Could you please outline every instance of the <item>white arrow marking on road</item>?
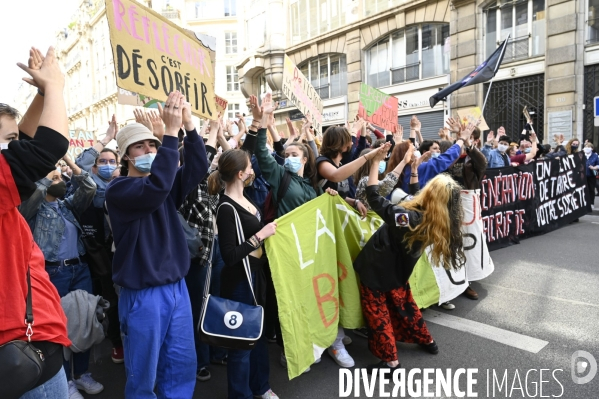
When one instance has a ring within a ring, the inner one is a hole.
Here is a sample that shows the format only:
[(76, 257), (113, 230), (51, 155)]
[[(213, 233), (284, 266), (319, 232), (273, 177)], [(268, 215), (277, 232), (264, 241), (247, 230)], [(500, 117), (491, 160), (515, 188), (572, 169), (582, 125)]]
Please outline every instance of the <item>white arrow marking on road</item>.
[(478, 322), (428, 309), (422, 314), (426, 321), (441, 325), (446, 327), (465, 332), (501, 343), (513, 347), (527, 351), (536, 354), (546, 346), (549, 342), (517, 333)]

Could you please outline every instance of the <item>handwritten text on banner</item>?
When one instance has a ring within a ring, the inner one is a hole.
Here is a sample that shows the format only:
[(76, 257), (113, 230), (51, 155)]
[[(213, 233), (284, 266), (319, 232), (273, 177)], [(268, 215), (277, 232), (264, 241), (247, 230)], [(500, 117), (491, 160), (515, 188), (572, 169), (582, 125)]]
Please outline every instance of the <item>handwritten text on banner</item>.
[(106, 8), (118, 86), (126, 90), (163, 100), (173, 91), (178, 90), (184, 94), (187, 101), (191, 103), (192, 111), (195, 115), (212, 119), (216, 118), (216, 110), (214, 88), (214, 52), (203, 45), (192, 32), (177, 26), (150, 9), (132, 0), (106, 0)]

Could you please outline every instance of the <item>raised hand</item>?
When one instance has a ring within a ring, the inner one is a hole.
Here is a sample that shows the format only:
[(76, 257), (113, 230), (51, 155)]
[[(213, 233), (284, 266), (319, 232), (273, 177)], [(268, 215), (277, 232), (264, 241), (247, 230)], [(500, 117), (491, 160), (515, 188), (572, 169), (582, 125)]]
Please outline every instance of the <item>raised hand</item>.
[(294, 126), (291, 120), (287, 116), (286, 121), (286, 123), (288, 127), (290, 139), (298, 135), (298, 131), (297, 130)]
[(153, 133), (153, 126), (151, 121), (149, 117), (145, 111), (143, 110), (138, 109), (134, 109), (133, 111), (135, 119), (136, 122), (142, 124), (146, 127)]
[(178, 91), (175, 91), (170, 93), (165, 103), (164, 109), (162, 113), (162, 118), (166, 127), (165, 128), (165, 135), (170, 136), (178, 137), (178, 133), (182, 123), (183, 119), (184, 96)]
[(194, 122), (193, 124), (191, 109), (191, 105), (190, 103), (183, 100), (182, 105), (182, 120), (184, 127), (186, 131), (191, 131), (195, 129)]
[(490, 131), (487, 136), (487, 142), (490, 143), (494, 141), (495, 137), (495, 136), (493, 131)]
[(466, 128), (460, 134), (460, 139), (461, 137), (464, 141), (464, 144), (466, 144), (470, 138), (473, 132), (476, 127), (476, 125), (472, 123), (469, 123)]
[(401, 143), (402, 141), (403, 143), (403, 132), (404, 134), (403, 126), (398, 124), (394, 132), (393, 133), (393, 139), (396, 145)]
[(411, 163), (412, 161), (415, 149), (416, 148), (412, 145), (410, 145), (408, 150), (407, 150), (403, 160), (403, 163), (406, 165)]
[(374, 160), (375, 164), (378, 160), (378, 162), (383, 161), (386, 157), (389, 150), (391, 146), (391, 143), (387, 142), (385, 144), (378, 148), (365, 155), (366, 159), (369, 160)]
[(278, 102), (273, 102), (272, 99), (272, 94), (267, 92), (262, 102), (262, 116), (266, 115), (270, 115), (274, 113), (274, 112), (278, 107)]
[(250, 102), (249, 107), (252, 114), (254, 120), (258, 121), (262, 119), (262, 110), (258, 102), (258, 98), (254, 95), (250, 95)]
[(537, 137), (536, 133), (532, 132), (531, 132), (529, 137), (530, 137), (532, 143), (538, 142), (537, 141)]
[(413, 115), (410, 122), (410, 127), (415, 130), (420, 131), (421, 127), (421, 123), (417, 117), (415, 116), (417, 115)]
[(427, 151), (418, 158), (417, 159), (414, 157), (412, 158), (413, 168), (417, 169), (419, 165), (430, 160), (432, 156), (432, 152), (431, 151)]
[(449, 129), (450, 131), (455, 133), (458, 134), (461, 132), (462, 128), (462, 126), (459, 120), (454, 119), (454, 118), (451, 117), (447, 119), (446, 123), (449, 127)]
[(31, 76), (31, 78), (23, 78), (23, 80), (32, 85), (39, 88), (44, 93), (50, 85), (62, 91), (64, 87), (64, 76), (61, 71), (55, 56), (54, 48), (50, 47), (46, 55), (42, 60), (39, 69), (34, 69), (38, 66), (40, 54), (38, 54), (33, 50), (34, 56), (29, 57), (34, 59), (27, 61), (31, 65), (35, 68), (33, 68), (20, 63), (16, 64)]
[(113, 113), (113, 115), (110, 122), (109, 121), (109, 126), (106, 132), (104, 139), (105, 144), (107, 144), (116, 137), (116, 135), (118, 131), (118, 124), (116, 120), (116, 117)]
[(153, 134), (161, 140), (161, 139), (164, 135), (165, 130), (163, 121), (159, 113), (154, 110), (148, 110), (147, 112), (147, 116), (149, 119), (152, 125), (152, 129)]

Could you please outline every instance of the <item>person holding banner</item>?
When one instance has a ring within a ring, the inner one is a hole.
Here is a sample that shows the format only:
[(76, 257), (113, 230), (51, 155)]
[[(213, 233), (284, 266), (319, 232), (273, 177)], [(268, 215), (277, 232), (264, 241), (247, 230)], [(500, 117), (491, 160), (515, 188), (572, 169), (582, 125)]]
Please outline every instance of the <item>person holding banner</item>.
[[(155, 388), (159, 397), (191, 398), (193, 394), (196, 380), (196, 359), (193, 335), (193, 325), (190, 301), (184, 278), (191, 264), (183, 229), (176, 213), (187, 194), (198, 185), (208, 170), (204, 141), (198, 135), (192, 122), (190, 105), (179, 91), (174, 91), (168, 97), (161, 115), (166, 126), (162, 144), (143, 124), (133, 123), (118, 131), (116, 139), (122, 154), (121, 176), (111, 181), (106, 190), (106, 204), (114, 236), (113, 281), (121, 287), (119, 302), (119, 316), (123, 338), (127, 379), (125, 389), (125, 398), (156, 398)], [(179, 168), (178, 135), (182, 122), (187, 134), (185, 138), (185, 164)]]
[(565, 149), (567, 153), (567, 155), (571, 155), (576, 153), (579, 151), (580, 141), (576, 138), (571, 138), (567, 143), (565, 146)]
[(588, 207), (590, 213), (594, 209), (595, 195), (597, 176), (599, 172), (599, 157), (595, 151), (594, 153), (594, 145), (590, 142), (586, 142), (583, 149), (586, 159), (586, 170), (587, 184), (589, 192), (589, 202), (590, 206)]
[[(438, 354), (438, 347), (432, 337), (412, 296), (408, 280), (424, 249), (430, 247), (432, 263), (442, 265), (446, 269), (460, 269), (465, 263), (461, 226), (463, 221), (460, 187), (452, 178), (444, 173), (435, 177), (412, 199), (395, 206), (379, 194), (378, 170), (371, 168), (366, 191), (369, 205), (385, 222), (371, 237), (354, 262), (354, 268), (359, 275), (362, 307), (369, 331), (368, 338), (369, 350), (382, 361), (367, 367), (370, 372), (375, 369), (396, 369), (401, 367), (398, 358), (396, 341), (419, 344), (431, 354)], [(419, 177), (411, 174), (412, 183)], [(375, 161), (384, 159), (378, 153)]]
[[(277, 224), (273, 222), (264, 225), (262, 213), (244, 192), (244, 187), (250, 184), (254, 177), (248, 152), (240, 149), (233, 149), (223, 152), (218, 161), (218, 169), (208, 178), (209, 194), (214, 195), (221, 192), (224, 185), (224, 192), (221, 196), (216, 221), (219, 237), (218, 242), (222, 258), (225, 264), (221, 273), (221, 297), (246, 304), (254, 304), (254, 297), (260, 306), (265, 304), (265, 280), (264, 271), (267, 261), (263, 248), (263, 241), (275, 234)], [(265, 334), (263, 334), (252, 350), (229, 349), (227, 365), (228, 399), (250, 399), (255, 396), (264, 399), (278, 399), (277, 395), (271, 390), (269, 382), (269, 360)], [(249, 286), (243, 262), (246, 256), (249, 260), (253, 287)], [(241, 245), (237, 242), (237, 214), (246, 240)], [(223, 202), (232, 206), (222, 206)]]

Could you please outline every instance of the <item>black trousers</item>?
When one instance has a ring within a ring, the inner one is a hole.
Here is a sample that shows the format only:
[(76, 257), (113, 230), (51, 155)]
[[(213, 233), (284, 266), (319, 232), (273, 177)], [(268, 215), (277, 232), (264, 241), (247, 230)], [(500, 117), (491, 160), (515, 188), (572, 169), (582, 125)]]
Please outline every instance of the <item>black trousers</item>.
[(594, 205), (595, 201), (596, 189), (596, 182), (597, 180), (595, 176), (587, 176), (587, 183), (589, 194), (589, 202), (588, 207), (587, 207), (589, 211), (592, 211), (591, 205)]

